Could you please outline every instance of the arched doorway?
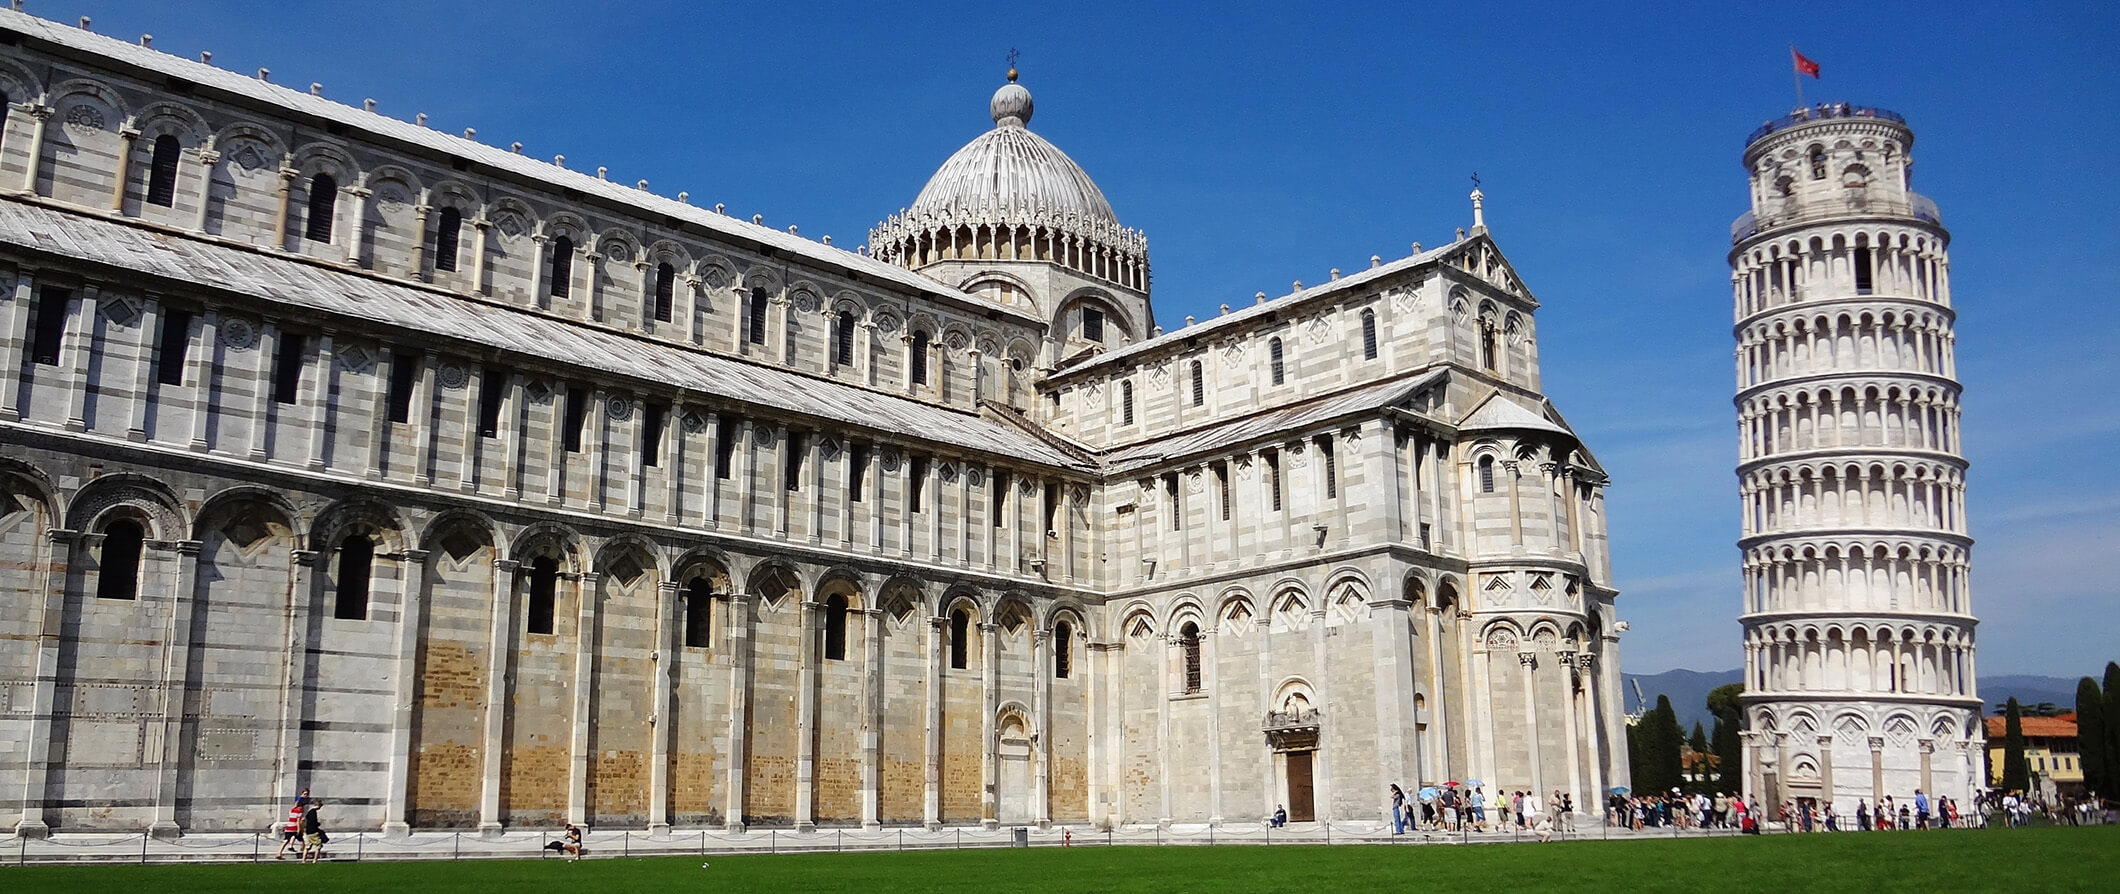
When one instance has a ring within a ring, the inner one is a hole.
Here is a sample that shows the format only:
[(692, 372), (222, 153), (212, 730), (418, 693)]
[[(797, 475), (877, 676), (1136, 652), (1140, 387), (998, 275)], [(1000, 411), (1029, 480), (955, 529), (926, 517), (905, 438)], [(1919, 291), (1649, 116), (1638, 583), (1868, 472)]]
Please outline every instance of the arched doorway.
[(1002, 825), (1022, 825), (1031, 822), (1030, 802), (1033, 785), (1032, 734), (1022, 714), (1012, 709), (1007, 709), (997, 725), (996, 756), (998, 768), (997, 779), (997, 821)]

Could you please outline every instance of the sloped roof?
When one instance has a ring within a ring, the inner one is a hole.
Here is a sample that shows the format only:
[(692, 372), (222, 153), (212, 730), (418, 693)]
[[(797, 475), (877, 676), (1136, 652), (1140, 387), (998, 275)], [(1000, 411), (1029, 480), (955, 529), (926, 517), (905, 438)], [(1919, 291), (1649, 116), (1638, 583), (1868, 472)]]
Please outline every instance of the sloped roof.
[(632, 206), (643, 219), (675, 218), (717, 234), (762, 244), (826, 267), (846, 269), (914, 291), (941, 296), (1027, 322), (1043, 324), (1035, 315), (944, 285), (902, 267), (581, 172), (577, 172), (516, 153), (346, 105), (249, 76), (0, 7), (0, 26), (36, 39), (290, 111), (337, 123), (395, 141), (462, 158), (559, 189), (569, 189), (620, 205)]
[[(2026, 738), (2074, 739), (2078, 737), (2077, 715), (2070, 713), (2054, 717), (2024, 716), (2020, 717), (2022, 733)], [(1992, 745), (1999, 746), (2006, 733), (2006, 716), (1989, 716), (1984, 718), (1987, 737)]]
[(1120, 475), (1172, 459), (1213, 451), (1220, 451), (1256, 438), (1295, 431), (1350, 414), (1395, 405), (1448, 376), (1448, 369), (1434, 369), (1413, 377), (1393, 379), (1258, 414), (1115, 449), (1105, 456), (1107, 474)]
[(1576, 440), (1575, 433), (1549, 420), (1544, 414), (1524, 407), (1500, 392), (1496, 392), (1471, 412), (1458, 426), (1460, 431), (1466, 433), (1497, 430), (1538, 431), (1560, 434)]
[(157, 231), (137, 224), (87, 217), (11, 200), (0, 200), (0, 242), (34, 251), (243, 295), (264, 301), (460, 341), (561, 366), (594, 370), (666, 388), (719, 396), (834, 423), (1053, 466), (1087, 471), (1093, 467), (1021, 430), (994, 419), (606, 329), (543, 316), (512, 307), (451, 296), (270, 253)]

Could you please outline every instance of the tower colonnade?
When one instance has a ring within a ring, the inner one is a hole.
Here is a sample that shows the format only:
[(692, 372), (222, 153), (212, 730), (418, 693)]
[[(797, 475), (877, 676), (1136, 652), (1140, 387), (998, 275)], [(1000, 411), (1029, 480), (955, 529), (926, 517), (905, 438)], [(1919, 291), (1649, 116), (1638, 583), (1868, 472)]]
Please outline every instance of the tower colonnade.
[(1965, 483), (1946, 232), (1934, 203), (1911, 190), (1911, 131), (1894, 112), (1847, 105), (1823, 105), (1770, 123), (1752, 135), (1743, 157), (1751, 176), (1752, 209), (1733, 225), (1730, 257), (1734, 320), (1745, 663), (1744, 785), (1747, 795), (1767, 804), (1812, 802), (1843, 814), (1888, 795), (1907, 803), (1916, 792), (1971, 799), (1983, 785), (1980, 703), (1977, 692)]

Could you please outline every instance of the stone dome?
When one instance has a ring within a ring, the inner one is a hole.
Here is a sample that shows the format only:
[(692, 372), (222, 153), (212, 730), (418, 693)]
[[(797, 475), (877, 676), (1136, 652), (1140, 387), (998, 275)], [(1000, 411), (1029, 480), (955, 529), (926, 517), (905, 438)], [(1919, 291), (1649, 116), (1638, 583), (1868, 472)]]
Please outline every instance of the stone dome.
[(1111, 205), (1083, 169), (1056, 146), (1025, 128), (1034, 108), (1030, 92), (1012, 80), (996, 91), (989, 105), (996, 126), (955, 152), (930, 179), (907, 210), (912, 215), (976, 212), (985, 209), (1034, 209), (1066, 217), (1078, 215), (1088, 221), (1118, 224)]

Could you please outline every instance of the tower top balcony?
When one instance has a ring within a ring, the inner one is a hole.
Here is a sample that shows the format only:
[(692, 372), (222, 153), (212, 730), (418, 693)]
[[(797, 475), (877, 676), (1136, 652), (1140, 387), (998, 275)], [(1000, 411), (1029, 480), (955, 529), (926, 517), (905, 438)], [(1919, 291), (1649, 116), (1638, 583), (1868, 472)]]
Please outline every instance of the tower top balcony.
[(1896, 112), (1877, 107), (1856, 105), (1845, 103), (1820, 103), (1815, 105), (1796, 109), (1778, 119), (1768, 121), (1749, 134), (1744, 143), (1747, 149), (1760, 140), (1772, 134), (1811, 122), (1840, 119), (1871, 119), (1887, 121), (1904, 127), (1906, 123), (1904, 117)]

